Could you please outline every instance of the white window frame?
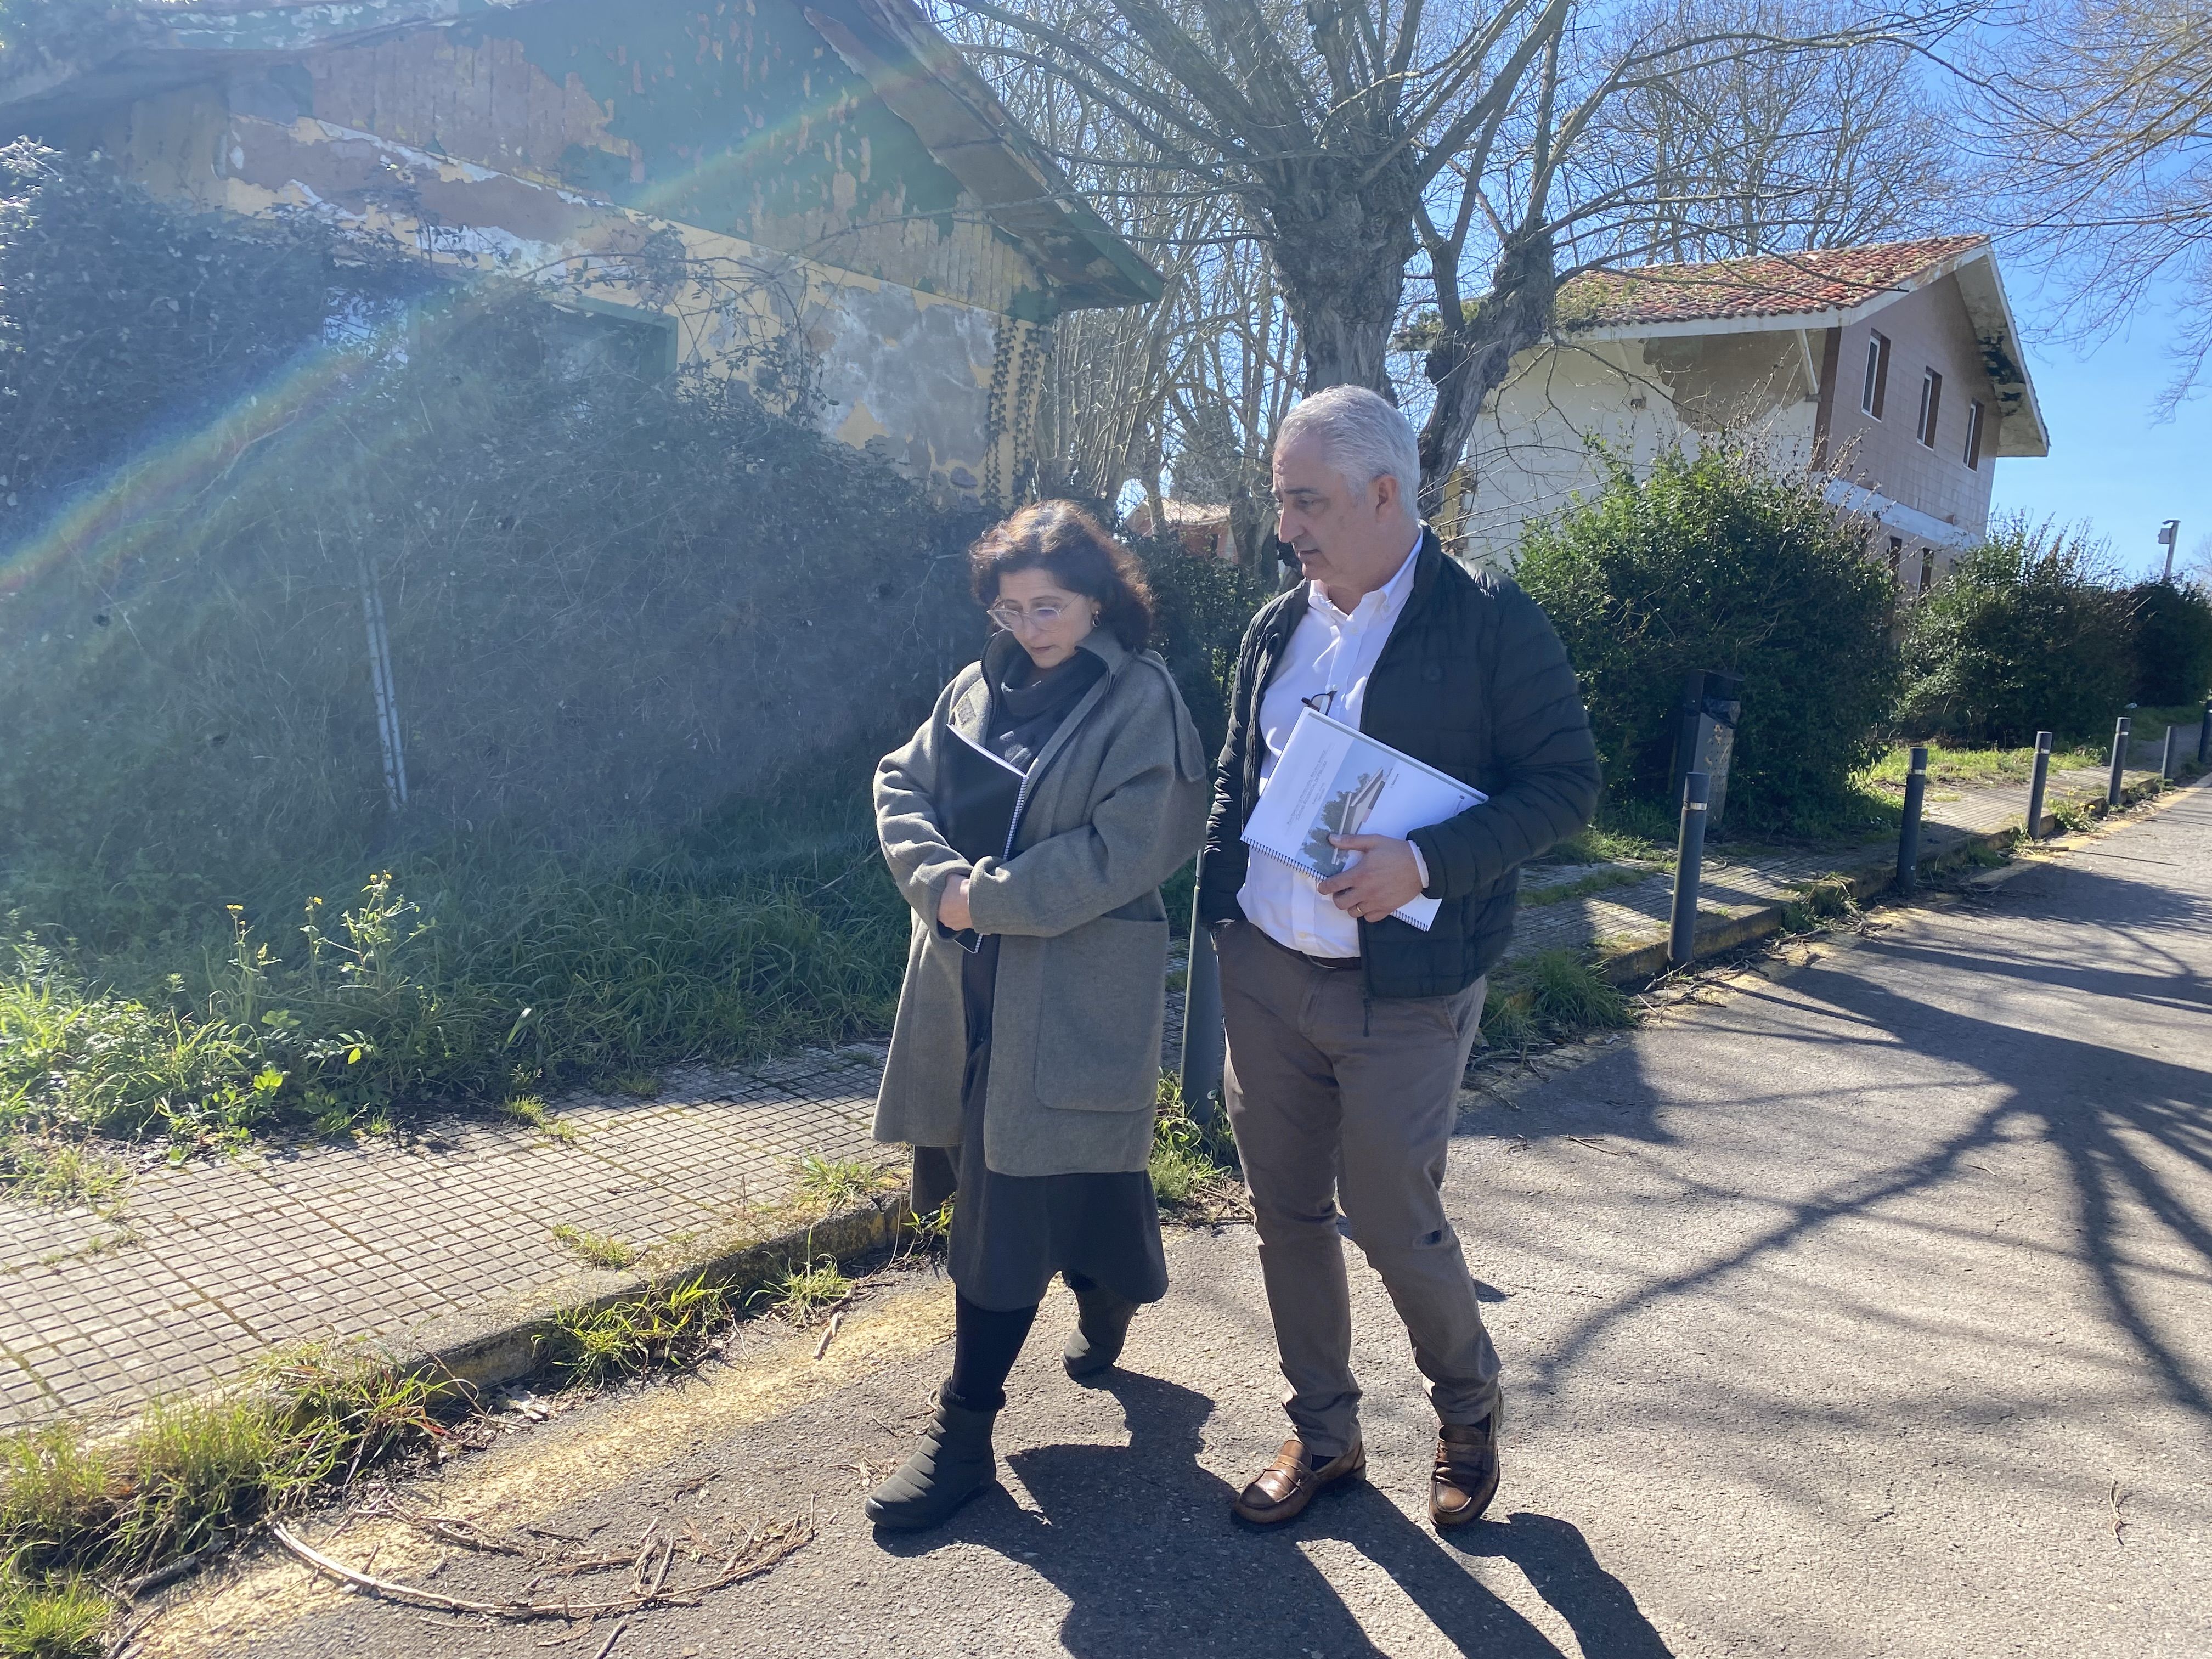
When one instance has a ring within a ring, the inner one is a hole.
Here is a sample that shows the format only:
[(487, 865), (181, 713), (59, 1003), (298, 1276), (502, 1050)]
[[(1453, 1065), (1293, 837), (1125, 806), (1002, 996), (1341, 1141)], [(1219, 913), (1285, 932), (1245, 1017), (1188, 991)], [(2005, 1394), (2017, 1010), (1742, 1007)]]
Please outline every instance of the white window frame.
[(1968, 470), (1978, 471), (1981, 457), (1984, 404), (1980, 399), (1970, 400), (1966, 434), (1962, 457)]

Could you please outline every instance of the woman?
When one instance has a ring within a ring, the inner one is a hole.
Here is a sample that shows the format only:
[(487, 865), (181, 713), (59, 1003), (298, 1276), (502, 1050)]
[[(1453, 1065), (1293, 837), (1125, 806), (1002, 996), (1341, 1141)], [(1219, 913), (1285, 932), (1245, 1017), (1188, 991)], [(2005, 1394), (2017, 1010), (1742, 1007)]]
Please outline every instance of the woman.
[(1144, 647), (1152, 624), (1151, 598), (1139, 567), (1088, 514), (1069, 502), (1031, 505), (985, 534), (970, 553), (972, 590), (996, 627), (980, 661), (957, 674), (911, 742), (879, 763), (874, 789), (879, 836), (890, 869), (917, 915), (873, 1134), (915, 1146), (914, 1206), (927, 1214), (957, 1190), (948, 1251), (957, 1295), (955, 1363), (921, 1448), (866, 1504), (877, 1525), (902, 1529), (935, 1525), (996, 1475), (991, 1438), (1005, 1382), (1055, 1271), (1077, 1295), (1079, 1319), (1064, 1361), (1079, 1377), (1113, 1364), (1135, 1310), (1166, 1291), (1158, 1211), (1146, 1170), (1156, 1102), (1169, 923), (1157, 888), (1199, 848), (1210, 796), (1200, 740), (1165, 665)]

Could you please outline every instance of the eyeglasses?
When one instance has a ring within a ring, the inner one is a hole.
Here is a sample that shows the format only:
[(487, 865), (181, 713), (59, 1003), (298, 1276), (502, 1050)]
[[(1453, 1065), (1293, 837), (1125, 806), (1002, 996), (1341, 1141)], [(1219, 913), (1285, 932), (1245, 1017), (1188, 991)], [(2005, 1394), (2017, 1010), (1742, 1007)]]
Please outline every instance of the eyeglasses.
[(1025, 624), (1037, 629), (1049, 629), (1073, 606), (1073, 603), (1041, 602), (1026, 611), (1012, 602), (1002, 602), (988, 608), (986, 614), (991, 621), (1001, 629), (1012, 630), (1022, 628)]

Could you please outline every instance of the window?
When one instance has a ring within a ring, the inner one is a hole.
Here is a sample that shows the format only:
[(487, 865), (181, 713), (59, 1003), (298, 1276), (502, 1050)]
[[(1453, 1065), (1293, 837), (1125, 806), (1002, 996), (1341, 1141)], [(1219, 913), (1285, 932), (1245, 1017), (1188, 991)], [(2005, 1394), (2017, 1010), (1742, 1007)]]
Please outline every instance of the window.
[(1932, 448), (1936, 446), (1942, 386), (1942, 375), (1929, 368), (1923, 373), (1917, 436), (1923, 446)]
[(1923, 592), (1931, 587), (1935, 565), (1935, 556), (1932, 549), (1924, 548), (1920, 550), (1920, 565), (1918, 575), (1918, 589)]
[(1888, 538), (1888, 568), (1893, 584), (1899, 580), (1904, 543), (1901, 538), (1893, 536)]
[(1882, 418), (1891, 343), (1885, 335), (1871, 331), (1869, 336), (1861, 411), (1876, 420)]
[(1969, 470), (1978, 470), (1981, 452), (1984, 405), (1978, 399), (1970, 402), (1963, 459)]

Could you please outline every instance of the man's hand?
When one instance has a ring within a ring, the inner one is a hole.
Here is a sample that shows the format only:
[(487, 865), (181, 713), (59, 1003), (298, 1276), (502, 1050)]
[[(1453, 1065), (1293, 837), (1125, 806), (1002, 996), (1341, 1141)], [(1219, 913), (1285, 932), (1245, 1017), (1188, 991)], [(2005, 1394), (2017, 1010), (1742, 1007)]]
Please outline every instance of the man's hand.
[(973, 925), (969, 900), (969, 878), (964, 876), (955, 876), (947, 881), (941, 890), (938, 917), (939, 923), (949, 931), (956, 933), (971, 929)]
[(1360, 853), (1359, 861), (1346, 872), (1318, 883), (1318, 891), (1357, 918), (1378, 921), (1422, 894), (1424, 883), (1412, 843), (1403, 839), (1376, 836), (1331, 836), (1330, 842), (1337, 849)]

